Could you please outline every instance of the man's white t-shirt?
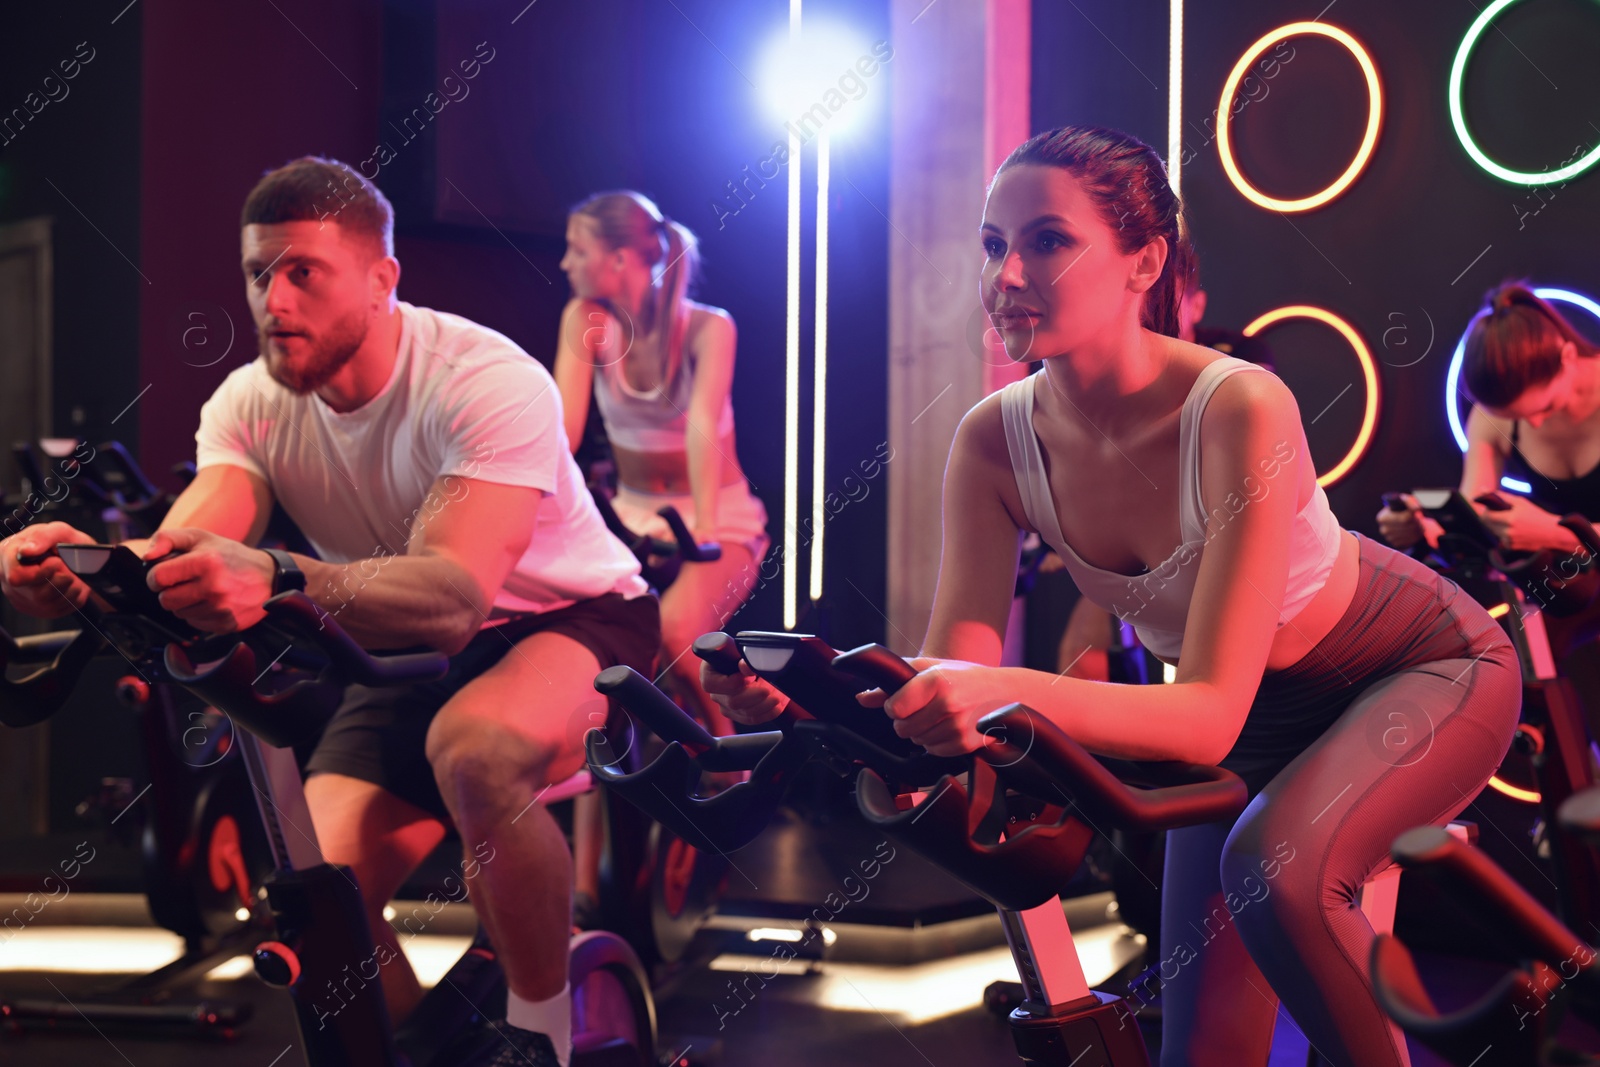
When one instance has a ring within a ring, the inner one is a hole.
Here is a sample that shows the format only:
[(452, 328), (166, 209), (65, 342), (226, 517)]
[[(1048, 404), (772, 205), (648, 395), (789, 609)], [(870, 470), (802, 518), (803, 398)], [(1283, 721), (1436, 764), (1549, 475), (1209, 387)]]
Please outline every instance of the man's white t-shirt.
[(355, 411), (336, 412), (315, 394), (297, 395), (271, 378), (261, 357), (231, 373), (202, 409), (197, 439), (197, 469), (228, 464), (260, 476), (324, 561), (340, 563), (405, 554), (413, 521), (471, 493), (470, 480), (537, 489), (540, 495), (531, 543), (495, 597), (488, 623), (513, 614), (550, 611), (613, 591), (631, 599), (648, 593), (635, 556), (607, 530), (569, 451), (558, 390), (549, 372), (505, 336), (461, 317), (400, 302), (402, 326), (393, 373), (381, 392)]

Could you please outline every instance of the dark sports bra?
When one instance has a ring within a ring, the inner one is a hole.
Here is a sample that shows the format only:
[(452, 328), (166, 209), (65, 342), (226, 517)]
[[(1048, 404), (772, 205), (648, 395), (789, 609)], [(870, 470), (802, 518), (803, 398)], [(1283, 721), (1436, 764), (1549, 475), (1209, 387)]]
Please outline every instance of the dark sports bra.
[(1505, 473), (1528, 483), (1532, 488), (1528, 495), (1530, 500), (1543, 509), (1556, 515), (1562, 515), (1577, 512), (1592, 520), (1600, 521), (1600, 463), (1582, 476), (1568, 479), (1553, 478), (1533, 469), (1518, 448), (1520, 421), (1513, 423), (1511, 438), (1512, 447), (1505, 463)]

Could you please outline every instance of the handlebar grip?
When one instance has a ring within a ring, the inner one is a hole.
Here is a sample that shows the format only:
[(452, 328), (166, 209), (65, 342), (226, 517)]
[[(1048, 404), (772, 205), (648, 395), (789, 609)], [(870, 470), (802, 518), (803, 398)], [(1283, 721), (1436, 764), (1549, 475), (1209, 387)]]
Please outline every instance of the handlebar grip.
[(1595, 950), (1583, 942), (1492, 860), (1477, 849), (1461, 841), (1439, 826), (1421, 826), (1407, 831), (1395, 839), (1390, 854), (1402, 868), (1427, 871), (1468, 887), (1476, 899), (1487, 908), (1486, 914), (1499, 923), (1509, 923), (1536, 956), (1548, 964), (1584, 960), (1590, 966), (1580, 966), (1579, 971), (1592, 971), (1596, 956)]
[(882, 644), (867, 644), (840, 654), (831, 662), (834, 667), (854, 675), (883, 689), (890, 697), (919, 673), (908, 663)]
[(737, 643), (732, 636), (720, 631), (713, 631), (696, 638), (692, 647), (695, 654), (716, 672), (725, 675), (738, 675), (742, 656)]
[(56, 631), (13, 638), (0, 628), (0, 649), (4, 649), (3, 658), (14, 664), (27, 665), (53, 662), (61, 652), (70, 646), (79, 638), (81, 631)]
[(638, 672), (624, 664), (603, 669), (594, 679), (593, 686), (598, 693), (614, 698), (664, 740), (680, 742), (692, 755), (698, 756), (713, 747), (717, 741), (706, 730)]
[(442, 653), (428, 652), (374, 656), (365, 650), (338, 625), (332, 615), (322, 610), (303, 592), (291, 591), (274, 596), (264, 606), (270, 619), (308, 640), (320, 649), (344, 681), (373, 686), (385, 686), (432, 680), (443, 676), (448, 668), (448, 659)]
[(676, 550), (684, 562), (709, 562), (719, 560), (721, 556), (721, 544), (714, 542), (698, 543), (675, 507), (669, 505), (658, 510), (658, 514), (666, 523), (672, 533), (675, 544), (666, 545), (668, 552)]
[[(1005, 778), (1032, 792), (1046, 786), (1042, 798), (1061, 797), (1065, 786), (1079, 806), (1121, 828), (1143, 832), (1197, 825), (1237, 816), (1248, 802), (1248, 789), (1236, 775), (1220, 767), (1187, 763), (1115, 761), (1116, 772), (1096, 758), (1053, 723), (1024, 705), (1014, 704), (979, 719), (978, 729), (990, 742), (978, 754)], [(1129, 781), (1144, 781), (1154, 788), (1136, 789)]]
[(1592, 555), (1600, 555), (1600, 532), (1597, 532), (1588, 518), (1582, 514), (1574, 512), (1559, 519), (1558, 523), (1569, 530), (1578, 538), (1582, 547)]

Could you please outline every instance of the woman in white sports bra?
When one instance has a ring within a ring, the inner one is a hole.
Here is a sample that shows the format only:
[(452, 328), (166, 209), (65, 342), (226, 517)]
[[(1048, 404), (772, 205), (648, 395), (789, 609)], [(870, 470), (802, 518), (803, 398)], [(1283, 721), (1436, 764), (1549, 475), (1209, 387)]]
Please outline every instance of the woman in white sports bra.
[[(1094, 752), (1132, 759), (1219, 763), (1243, 776), (1254, 798), (1238, 821), (1170, 832), (1162, 892), (1162, 958), (1154, 968), (1163, 1006), (1162, 1064), (1265, 1067), (1279, 1000), (1324, 1058), (1343, 1067), (1408, 1064), (1405, 1040), (1374, 1002), (1366, 973), (1373, 934), (1353, 896), (1404, 829), (1447, 820), (1466, 806), (1500, 763), (1519, 715), (1521, 678), (1510, 642), (1483, 609), (1450, 582), (1385, 546), (1340, 528), (1318, 484), (1294, 396), (1274, 374), (1175, 337), (1187, 229), (1158, 155), (1139, 140), (1112, 130), (1069, 126), (1037, 135), (1010, 154), (991, 184), (981, 228), (983, 301), (1014, 360), (1044, 362), (1040, 371), (980, 401), (958, 427), (946, 472), (941, 570), (919, 674), (884, 705), (900, 733), (940, 755), (971, 751), (983, 743), (973, 724), (984, 714), (1015, 701), (1034, 707)], [(1115, 685), (999, 666), (1021, 536), (1031, 530), (1056, 548), (1085, 596), (1133, 624), (1145, 645), (1177, 668), (1174, 685)], [(756, 679), (702, 674), (734, 718), (755, 723), (781, 711), (782, 699)]]
[(685, 654), (699, 634), (720, 629), (754, 587), (757, 568), (769, 545), (764, 506), (751, 492), (737, 458), (730, 391), (734, 372), (736, 331), (728, 312), (686, 299), (697, 263), (695, 235), (664, 216), (651, 200), (633, 191), (599, 193), (575, 207), (569, 216), (566, 253), (560, 264), (575, 294), (563, 312), (554, 376), (561, 393), (567, 437), (575, 451), (583, 435), (591, 392), (600, 410), (617, 468), (619, 485), (612, 506), (630, 530), (671, 537), (657, 510), (672, 504), (700, 541), (720, 541), (723, 556), (715, 562), (685, 564), (662, 597), (663, 667), (679, 697), (720, 733), (730, 732), (719, 709), (698, 686), (697, 657)]

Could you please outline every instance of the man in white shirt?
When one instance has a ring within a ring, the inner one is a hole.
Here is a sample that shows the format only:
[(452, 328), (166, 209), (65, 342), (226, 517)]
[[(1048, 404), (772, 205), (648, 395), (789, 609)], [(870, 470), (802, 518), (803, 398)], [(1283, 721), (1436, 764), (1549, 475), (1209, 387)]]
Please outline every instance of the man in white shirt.
[[(432, 647), (452, 656), (447, 678), (421, 686), (351, 690), (309, 760), (306, 793), (325, 857), (355, 870), (379, 950), (383, 990), (398, 1023), (422, 993), (381, 910), (453, 822), (463, 841), (471, 897), (498, 951), (511, 989), (501, 1059), (520, 1064), (566, 1063), (570, 1051), (567, 952), (571, 912), (571, 857), (561, 829), (537, 801), (543, 789), (581, 770), (583, 729), (604, 718), (605, 702), (591, 687), (597, 671), (622, 662), (648, 673), (660, 638), (657, 606), (628, 550), (606, 530), (567, 448), (557, 390), (548, 372), (504, 336), (461, 318), (399, 302), (390, 205), (381, 192), (346, 165), (307, 156), (266, 174), (246, 201), (242, 218), (242, 267), (259, 338), (259, 359), (234, 370), (204, 407), (197, 436), (197, 476), (141, 552), (147, 559), (184, 552), (150, 571), (164, 606), (206, 632), (230, 632), (256, 623), (269, 596), (298, 584), (366, 648)], [(55, 560), (24, 568), (17, 557), (88, 536), (61, 523), (27, 528), (3, 546), (5, 594), (23, 611), (55, 617), (84, 602), (88, 591)], [(322, 559), (255, 550), (275, 500), (293, 518)]]

